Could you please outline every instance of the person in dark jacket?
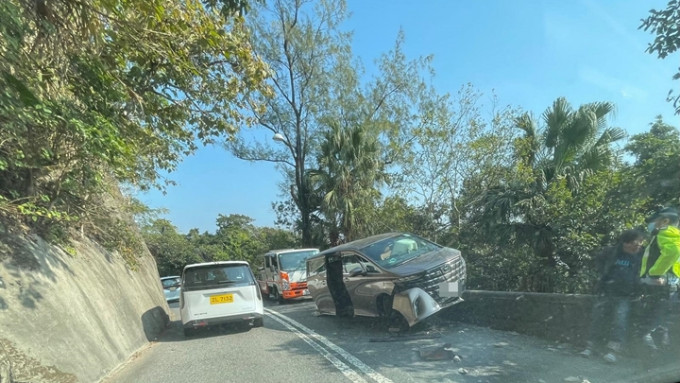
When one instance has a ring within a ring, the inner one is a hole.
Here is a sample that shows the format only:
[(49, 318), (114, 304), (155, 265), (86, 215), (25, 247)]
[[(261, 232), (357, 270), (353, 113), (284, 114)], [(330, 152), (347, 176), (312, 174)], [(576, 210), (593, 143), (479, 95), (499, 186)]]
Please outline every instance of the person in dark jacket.
[(645, 317), (647, 318), (646, 331), (643, 340), (646, 345), (652, 349), (658, 349), (653, 334), (660, 333), (662, 345), (669, 346), (670, 342), (668, 327), (669, 323), (668, 313), (671, 301), (677, 293), (680, 274), (680, 230), (678, 226), (680, 219), (677, 208), (668, 207), (660, 210), (647, 219), (652, 238), (643, 256), (639, 274), (644, 296)]
[(615, 363), (627, 335), (629, 316), (632, 300), (639, 298), (639, 273), (643, 252), (642, 244), (644, 239), (643, 234), (636, 230), (627, 230), (621, 234), (616, 245), (605, 249), (596, 259), (596, 263), (600, 276), (595, 289), (599, 296), (592, 310), (592, 319), (587, 347), (581, 354), (587, 357), (592, 356), (595, 345), (602, 341), (608, 341), (606, 353), (603, 358), (608, 362)]

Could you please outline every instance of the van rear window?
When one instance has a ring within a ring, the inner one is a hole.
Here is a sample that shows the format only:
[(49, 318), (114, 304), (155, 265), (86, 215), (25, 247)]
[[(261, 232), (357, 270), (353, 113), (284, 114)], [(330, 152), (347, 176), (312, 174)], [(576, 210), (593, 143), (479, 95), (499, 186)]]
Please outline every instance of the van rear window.
[(231, 286), (242, 286), (255, 284), (251, 271), (247, 265), (211, 265), (207, 266), (195, 267), (185, 270), (183, 289), (187, 291), (203, 290)]

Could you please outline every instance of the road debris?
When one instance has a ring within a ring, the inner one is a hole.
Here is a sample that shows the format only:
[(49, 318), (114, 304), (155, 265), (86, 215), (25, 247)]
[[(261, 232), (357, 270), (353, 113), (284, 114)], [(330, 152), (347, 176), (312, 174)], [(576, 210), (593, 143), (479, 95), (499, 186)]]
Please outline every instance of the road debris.
[(461, 375), (467, 375), (468, 373), (468, 371), (464, 368), (460, 368), (456, 371)]
[(497, 348), (500, 348), (509, 346), (509, 343), (505, 342), (497, 342), (499, 343), (495, 343), (493, 346)]
[(590, 383), (590, 381), (584, 377), (580, 376), (569, 376), (564, 379), (565, 382), (571, 382), (586, 383)]
[(376, 338), (370, 338), (368, 342), (389, 342), (408, 341), (426, 339), (436, 339), (441, 338), (441, 334), (423, 334), (417, 335), (404, 335), (400, 336), (398, 335), (394, 335), (386, 337)]
[(451, 348), (451, 344), (447, 343), (440, 346), (437, 346), (424, 348), (418, 351), (421, 358), (428, 361), (433, 361), (454, 360), (457, 356)]

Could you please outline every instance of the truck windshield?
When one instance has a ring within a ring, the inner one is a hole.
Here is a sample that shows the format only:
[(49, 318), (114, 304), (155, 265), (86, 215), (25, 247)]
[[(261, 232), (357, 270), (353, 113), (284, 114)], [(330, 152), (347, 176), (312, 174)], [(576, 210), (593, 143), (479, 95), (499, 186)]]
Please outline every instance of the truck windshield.
[(302, 251), (279, 254), (279, 259), (281, 270), (286, 271), (305, 270), (306, 266), (306, 261), (309, 257), (314, 255), (318, 253), (318, 250), (305, 250), (307, 251)]

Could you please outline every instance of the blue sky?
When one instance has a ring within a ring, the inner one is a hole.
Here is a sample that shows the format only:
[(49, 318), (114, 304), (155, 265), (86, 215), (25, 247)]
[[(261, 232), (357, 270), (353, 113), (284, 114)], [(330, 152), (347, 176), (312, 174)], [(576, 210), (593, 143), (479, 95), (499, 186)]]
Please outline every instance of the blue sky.
[[(400, 28), (406, 35), (405, 51), (410, 58), (434, 54), (435, 85), (440, 92), (454, 93), (464, 84), (468, 82), (487, 94), (494, 91), (503, 105), (510, 104), (540, 115), (557, 97), (564, 96), (575, 106), (592, 101), (611, 101), (618, 107), (611, 124), (634, 134), (645, 130), (656, 115), (662, 114), (667, 122), (680, 127), (680, 120), (664, 97), (674, 84), (671, 79), (677, 68), (677, 54), (662, 61), (644, 51), (652, 35), (636, 29), (650, 8), (665, 8), (666, 0), (641, 1), (637, 0), (598, 1), (592, 0), (559, 1), (505, 0), (486, 1), (410, 0), (350, 0), (347, 5), (352, 14), (344, 29), (354, 31), (353, 48), (356, 57), (360, 57), (369, 76), (374, 70), (374, 60), (382, 53), (392, 48)], [(273, 226), (275, 217), (270, 203), (279, 199), (279, 184), (283, 178), (272, 163), (250, 163), (236, 159), (220, 147), (205, 147), (186, 159), (170, 177), (179, 185), (170, 187), (165, 195), (155, 191), (140, 195), (140, 199), (151, 207), (169, 209), (166, 217), (183, 233), (193, 228), (213, 232), (218, 214), (242, 214), (253, 217), (257, 226)]]

